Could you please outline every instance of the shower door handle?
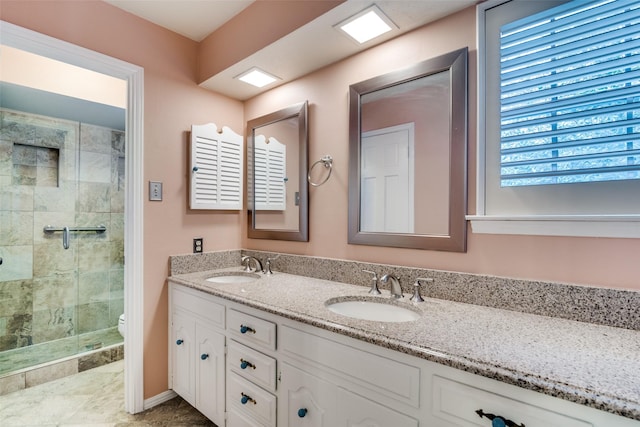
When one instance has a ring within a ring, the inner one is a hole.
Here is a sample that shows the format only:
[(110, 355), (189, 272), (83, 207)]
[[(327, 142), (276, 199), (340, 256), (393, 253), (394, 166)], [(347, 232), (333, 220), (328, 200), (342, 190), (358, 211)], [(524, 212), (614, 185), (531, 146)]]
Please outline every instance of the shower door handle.
[(61, 228), (48, 225), (43, 228), (43, 233), (50, 234), (54, 232), (62, 232), (63, 241), (63, 245), (64, 249), (68, 249), (70, 245), (70, 231), (79, 232), (95, 232), (100, 235), (106, 231), (106, 226), (102, 225), (95, 227), (70, 227), (66, 226)]
[(2, 257), (0, 257), (0, 265), (2, 265), (3, 261)]
[(64, 249), (68, 249), (69, 247), (69, 234), (70, 232), (69, 227), (64, 227), (63, 230), (63, 247)]

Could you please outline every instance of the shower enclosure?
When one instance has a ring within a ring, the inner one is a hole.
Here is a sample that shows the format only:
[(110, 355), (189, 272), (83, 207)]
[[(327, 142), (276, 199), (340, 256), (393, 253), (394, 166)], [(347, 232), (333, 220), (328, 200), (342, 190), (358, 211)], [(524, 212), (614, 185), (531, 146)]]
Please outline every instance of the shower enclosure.
[(124, 312), (124, 221), (125, 131), (95, 125), (11, 110), (2, 108), (0, 112), (0, 275), (0, 375), (123, 342), (117, 328), (119, 316)]

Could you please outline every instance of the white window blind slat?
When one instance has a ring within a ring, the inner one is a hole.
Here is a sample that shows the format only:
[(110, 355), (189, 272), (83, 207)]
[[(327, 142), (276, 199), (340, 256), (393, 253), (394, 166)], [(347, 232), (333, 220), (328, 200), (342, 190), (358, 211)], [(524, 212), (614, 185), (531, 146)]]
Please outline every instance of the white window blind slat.
[(501, 172), (499, 184), (503, 187), (598, 181), (640, 179), (640, 49), (640, 3), (624, 0), (601, 0), (597, 1), (574, 1), (502, 26), (501, 33), (500, 160)]
[(637, 22), (630, 21), (626, 13), (627, 9), (634, 7), (634, 1), (618, 1), (614, 4), (610, 4), (604, 9), (594, 5), (590, 10), (574, 6), (571, 15), (556, 13), (555, 17), (546, 17), (538, 20), (537, 24), (526, 30), (522, 30), (522, 23), (512, 26), (513, 33), (509, 34), (509, 25), (503, 27), (503, 47), (501, 51), (505, 57), (516, 55), (522, 57), (523, 53), (520, 45), (525, 43), (530, 51), (549, 49), (551, 44), (560, 53), (570, 51), (578, 46), (583, 47), (590, 43), (598, 43), (618, 37), (617, 31), (623, 31), (630, 26), (637, 25)]

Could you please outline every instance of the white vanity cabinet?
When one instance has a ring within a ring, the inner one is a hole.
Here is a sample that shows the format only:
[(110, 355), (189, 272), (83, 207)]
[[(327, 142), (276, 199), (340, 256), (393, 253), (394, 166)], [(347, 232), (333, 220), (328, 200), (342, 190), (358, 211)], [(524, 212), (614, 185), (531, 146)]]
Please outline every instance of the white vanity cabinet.
[[(491, 427), (503, 421), (491, 422), (496, 416), (511, 421), (513, 426), (540, 427), (640, 427), (640, 422), (446, 366), (316, 327), (171, 283), (171, 368), (173, 389), (221, 427), (422, 427)], [(204, 353), (216, 355), (216, 370), (212, 372), (198, 365)], [(211, 387), (206, 392), (210, 403), (204, 403), (204, 383)], [(222, 358), (226, 347), (226, 363)]]
[(279, 425), (291, 427), (332, 427), (338, 425), (336, 414), (336, 387), (326, 381), (320, 379), (284, 361), (280, 366), (280, 388)]
[(228, 343), (227, 372), (227, 398), (229, 415), (228, 426), (232, 427), (249, 425), (253, 426), (276, 427), (277, 399), (276, 394), (276, 359), (272, 352), (276, 350), (276, 323), (251, 315), (244, 310), (229, 308), (228, 312), (227, 333), (230, 339)]
[(213, 297), (184, 287), (170, 286), (170, 325), (171, 337), (169, 345), (170, 361), (170, 371), (169, 382), (172, 389), (211, 420), (219, 426), (224, 426), (225, 412), (225, 338), (223, 331), (225, 320), (225, 306), (213, 301)]

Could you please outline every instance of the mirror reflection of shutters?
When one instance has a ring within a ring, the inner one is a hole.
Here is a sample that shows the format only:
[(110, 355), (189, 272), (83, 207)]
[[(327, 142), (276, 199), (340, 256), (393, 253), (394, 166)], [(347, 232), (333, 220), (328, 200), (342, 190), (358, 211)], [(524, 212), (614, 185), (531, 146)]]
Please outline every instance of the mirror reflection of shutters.
[(262, 135), (257, 135), (255, 138), (254, 154), (255, 158), (254, 167), (255, 187), (255, 210), (286, 210), (286, 146), (271, 136), (268, 140)]
[(237, 210), (242, 209), (243, 149), (243, 137), (237, 134), (227, 127), (223, 127), (222, 132), (219, 133), (214, 123), (203, 125), (193, 125), (191, 132), (191, 168), (190, 205), (191, 209)]

